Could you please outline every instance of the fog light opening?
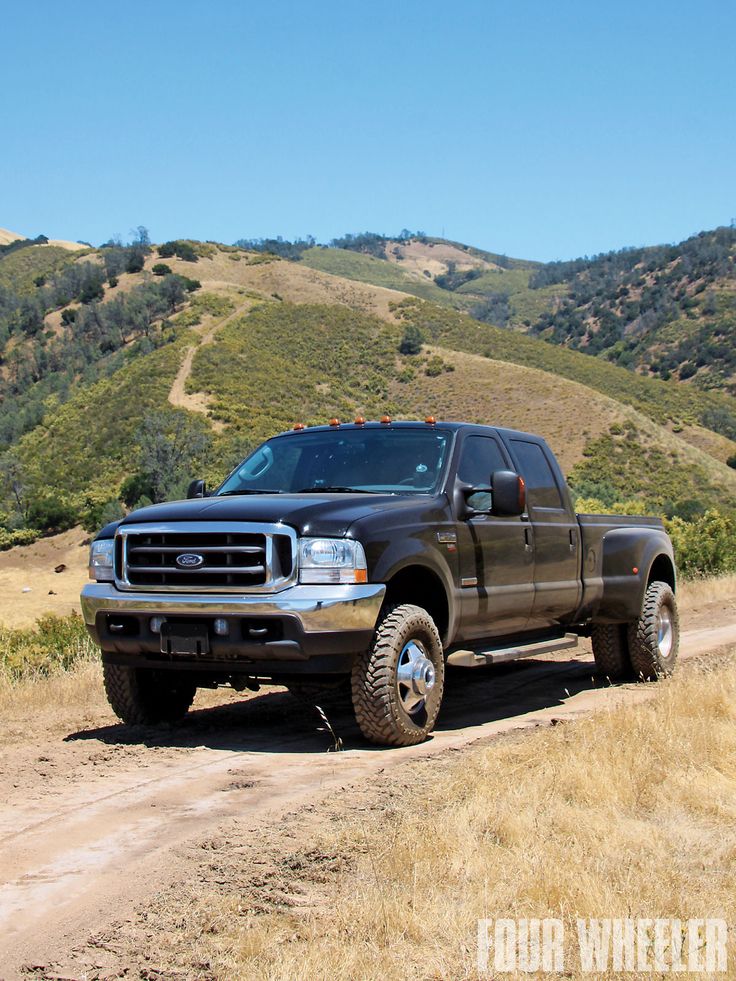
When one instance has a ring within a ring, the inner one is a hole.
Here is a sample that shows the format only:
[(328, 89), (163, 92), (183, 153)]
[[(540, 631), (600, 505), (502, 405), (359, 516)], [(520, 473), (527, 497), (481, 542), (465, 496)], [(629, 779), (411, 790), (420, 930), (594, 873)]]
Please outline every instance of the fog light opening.
[(223, 618), (215, 618), (213, 626), (215, 634), (219, 636), (228, 636), (230, 631), (229, 622)]
[(153, 633), (160, 634), (163, 624), (166, 622), (166, 618), (162, 617), (152, 617), (149, 623), (150, 629)]

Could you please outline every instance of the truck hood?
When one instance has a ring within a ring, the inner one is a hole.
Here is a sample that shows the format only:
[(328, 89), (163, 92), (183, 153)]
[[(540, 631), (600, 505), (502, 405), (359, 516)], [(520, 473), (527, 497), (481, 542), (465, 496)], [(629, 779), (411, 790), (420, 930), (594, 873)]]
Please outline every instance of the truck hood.
[[(410, 495), (338, 494), (264, 494), (257, 495), (205, 498), (159, 504), (139, 509), (127, 516), (119, 525), (128, 526), (144, 522), (249, 521), (286, 524), (295, 529), (299, 535), (341, 537), (346, 535), (350, 526), (359, 519), (388, 511), (416, 508), (418, 501), (426, 505), (433, 499)], [(106, 537), (113, 535), (117, 526), (108, 526), (104, 531)]]

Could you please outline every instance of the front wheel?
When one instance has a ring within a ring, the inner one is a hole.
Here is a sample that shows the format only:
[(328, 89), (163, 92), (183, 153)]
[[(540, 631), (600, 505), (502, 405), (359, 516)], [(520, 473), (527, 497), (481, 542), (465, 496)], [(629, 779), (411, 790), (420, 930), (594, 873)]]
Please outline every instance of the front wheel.
[(653, 582), (647, 587), (641, 614), (638, 620), (629, 626), (628, 631), (629, 654), (635, 674), (646, 680), (652, 680), (672, 674), (677, 658), (679, 643), (679, 620), (675, 596), (670, 586), (662, 582)]
[(430, 615), (422, 608), (409, 604), (403, 604), (388, 609), (379, 622), (372, 645), (355, 663), (351, 680), (353, 704), (357, 721), (363, 735), (372, 742), (385, 745), (404, 746), (416, 744), (425, 740), (433, 729), (441, 704), (444, 681), (444, 658), (439, 632)]
[(150, 670), (106, 663), (103, 667), (104, 684), (108, 700), (115, 714), (124, 722), (130, 725), (151, 725), (177, 722), (187, 713), (196, 693), (196, 686), (184, 672)]

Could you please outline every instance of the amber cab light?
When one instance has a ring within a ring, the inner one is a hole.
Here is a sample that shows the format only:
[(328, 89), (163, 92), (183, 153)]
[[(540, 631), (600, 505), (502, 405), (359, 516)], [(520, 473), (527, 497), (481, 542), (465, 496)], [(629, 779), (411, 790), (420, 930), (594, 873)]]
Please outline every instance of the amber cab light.
[(380, 422), (381, 424), (388, 425), (392, 422), (391, 418), (389, 415), (385, 415), (381, 417)]
[(301, 431), (305, 429), (305, 424), (299, 422), (294, 424), (293, 429), (295, 431)]
[(429, 425), (435, 425), (436, 423), (436, 418), (432, 415), (428, 415), (425, 420), (425, 423)]
[(332, 427), (337, 427), (341, 424), (338, 418), (333, 418), (329, 420), (329, 425)]
[(357, 425), (361, 426), (365, 425), (366, 419), (362, 416), (357, 416), (354, 421), (356, 426)]

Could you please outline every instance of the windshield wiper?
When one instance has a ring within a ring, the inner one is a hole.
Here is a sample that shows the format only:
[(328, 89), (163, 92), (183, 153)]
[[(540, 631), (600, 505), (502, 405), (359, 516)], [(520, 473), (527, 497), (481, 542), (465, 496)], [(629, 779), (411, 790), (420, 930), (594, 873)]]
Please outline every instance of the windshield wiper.
[(331, 486), (314, 486), (302, 488), (294, 493), (359, 493), (372, 494), (377, 492), (364, 489), (344, 486), (329, 485)]
[(242, 495), (265, 494), (278, 494), (285, 493), (281, 490), (269, 489), (260, 489), (247, 488), (243, 489), (233, 489), (224, 491), (215, 496), (231, 496)]

